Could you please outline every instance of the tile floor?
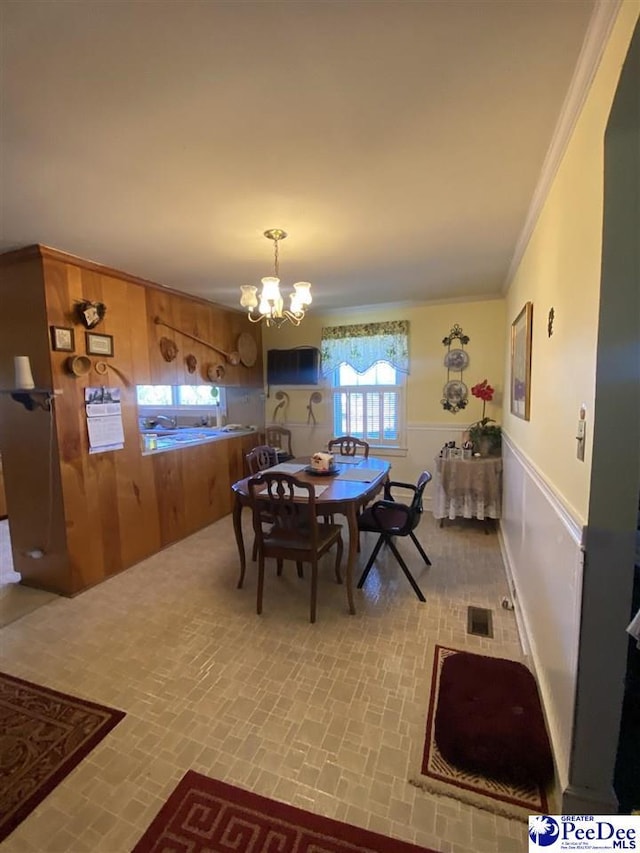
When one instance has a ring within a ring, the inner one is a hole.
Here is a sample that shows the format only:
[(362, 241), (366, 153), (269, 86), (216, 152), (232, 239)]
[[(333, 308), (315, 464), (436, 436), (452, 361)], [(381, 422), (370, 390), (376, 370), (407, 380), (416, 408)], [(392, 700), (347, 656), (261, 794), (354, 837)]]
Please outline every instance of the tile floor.
[[(318, 623), (308, 623), (308, 586), (288, 563), (282, 578), (268, 571), (263, 616), (255, 615), (255, 576), (250, 563), (245, 590), (236, 590), (237, 559), (230, 516), (75, 598), (56, 598), (7, 624), (0, 632), (0, 667), (11, 674), (126, 711), (126, 717), (0, 846), (4, 853), (128, 853), (188, 768), (309, 810), (446, 853), (515, 853), (527, 849), (526, 825), (421, 791), (407, 783), (411, 747), (423, 741), (428, 699), (427, 664), (435, 641), (523, 660), (513, 613), (499, 607), (507, 586), (496, 534), (473, 522), (449, 522), (442, 530), (427, 512), (417, 532), (434, 565), (426, 568), (408, 540), (399, 543), (428, 600), (421, 605), (389, 554), (370, 575), (365, 590), (356, 592), (357, 616), (347, 615), (345, 590), (334, 582), (330, 556), (320, 572)], [(468, 604), (493, 610), (494, 640), (466, 635)], [(375, 540), (363, 536), (362, 565)], [(251, 542), (247, 515), (246, 541)]]

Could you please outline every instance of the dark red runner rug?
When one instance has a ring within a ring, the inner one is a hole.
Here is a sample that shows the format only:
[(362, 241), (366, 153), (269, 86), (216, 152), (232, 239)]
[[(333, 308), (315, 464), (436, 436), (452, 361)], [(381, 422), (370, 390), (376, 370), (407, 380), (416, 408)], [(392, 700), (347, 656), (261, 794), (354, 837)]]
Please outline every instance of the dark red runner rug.
[(232, 850), (241, 853), (296, 853), (303, 850), (318, 853), (436, 853), (430, 850), (296, 808), (207, 777), (188, 770), (134, 849), (133, 853), (177, 853), (182, 850), (192, 853), (225, 853)]
[(0, 841), (10, 834), (53, 789), (100, 741), (125, 715), (122, 711), (112, 709), (37, 685), (4, 673), (0, 674)]

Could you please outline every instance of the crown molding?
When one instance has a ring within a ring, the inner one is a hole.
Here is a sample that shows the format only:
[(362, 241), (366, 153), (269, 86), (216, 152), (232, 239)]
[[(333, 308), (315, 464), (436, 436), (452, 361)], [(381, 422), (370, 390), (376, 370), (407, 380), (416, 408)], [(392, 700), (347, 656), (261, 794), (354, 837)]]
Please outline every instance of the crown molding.
[(39, 258), (43, 264), (47, 261), (52, 261), (67, 264), (95, 272), (103, 276), (115, 278), (150, 289), (157, 290), (204, 305), (212, 306), (233, 314), (246, 315), (243, 309), (226, 306), (201, 296), (160, 284), (113, 267), (109, 266), (71, 254), (43, 244), (32, 244), (0, 254), (0, 268), (7, 267)]
[(569, 88), (565, 97), (553, 135), (544, 160), (523, 228), (518, 239), (502, 290), (507, 292), (523, 257), (576, 124), (585, 102), (600, 63), (601, 58), (623, 0), (597, 0), (583, 43)]

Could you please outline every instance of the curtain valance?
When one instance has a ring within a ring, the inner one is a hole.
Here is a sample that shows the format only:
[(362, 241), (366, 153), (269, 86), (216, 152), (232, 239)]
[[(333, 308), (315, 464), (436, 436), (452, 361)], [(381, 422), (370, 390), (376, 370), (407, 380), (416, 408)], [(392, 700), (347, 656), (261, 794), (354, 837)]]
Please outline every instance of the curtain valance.
[(321, 358), (322, 374), (326, 376), (333, 372), (343, 361), (349, 364), (359, 373), (363, 373), (379, 361), (384, 360), (389, 362), (400, 372), (409, 374), (408, 340), (409, 321), (389, 321), (385, 322), (326, 327), (322, 328)]

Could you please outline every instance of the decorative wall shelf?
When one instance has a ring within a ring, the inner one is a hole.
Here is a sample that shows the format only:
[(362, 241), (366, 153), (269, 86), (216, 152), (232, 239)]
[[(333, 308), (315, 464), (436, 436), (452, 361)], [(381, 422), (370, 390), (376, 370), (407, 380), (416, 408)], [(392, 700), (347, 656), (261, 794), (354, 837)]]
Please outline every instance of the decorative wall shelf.
[(10, 395), (12, 399), (24, 405), (27, 410), (32, 411), (39, 408), (49, 412), (51, 408), (51, 403), (55, 396), (62, 394), (62, 390), (55, 390), (39, 388), (31, 389), (0, 389), (0, 394)]

